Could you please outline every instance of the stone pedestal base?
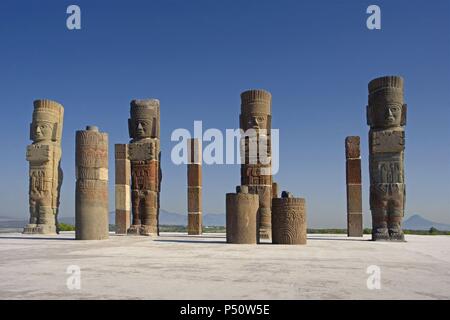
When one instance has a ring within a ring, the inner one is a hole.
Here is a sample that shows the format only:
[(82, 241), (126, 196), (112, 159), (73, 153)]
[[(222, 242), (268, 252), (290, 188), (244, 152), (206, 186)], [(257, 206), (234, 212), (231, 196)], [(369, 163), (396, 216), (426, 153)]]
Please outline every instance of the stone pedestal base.
[(147, 236), (157, 236), (157, 229), (154, 227), (146, 225), (131, 225), (131, 227), (127, 230), (127, 234), (129, 235), (133, 235), (140, 236), (138, 235)]
[(39, 234), (52, 235), (56, 235), (57, 233), (56, 226), (52, 225), (43, 225), (31, 224), (27, 224), (29, 225), (25, 226), (22, 233), (25, 234)]
[(188, 235), (201, 235), (202, 233), (202, 214), (200, 213), (188, 213)]

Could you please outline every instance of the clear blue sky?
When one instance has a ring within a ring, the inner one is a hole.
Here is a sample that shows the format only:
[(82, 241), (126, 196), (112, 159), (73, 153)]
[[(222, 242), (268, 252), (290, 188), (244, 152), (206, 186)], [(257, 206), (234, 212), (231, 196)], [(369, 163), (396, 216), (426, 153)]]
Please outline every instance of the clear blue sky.
[[(175, 128), (192, 129), (194, 120), (203, 120), (203, 128), (237, 128), (240, 105), (240, 92), (250, 88), (264, 88), (273, 94), (273, 128), (279, 128), (281, 140), (280, 171), (275, 177), (281, 187), (307, 199), (309, 226), (314, 227), (345, 227), (346, 213), (344, 138), (348, 135), (361, 135), (362, 142), (364, 219), (366, 226), (370, 224), (368, 204), (368, 153), (365, 108), (367, 101), (367, 83), (373, 78), (387, 74), (402, 75), (405, 79), (405, 99), (409, 106), (406, 153), (407, 215), (418, 213), (432, 220), (450, 223), (450, 1), (359, 1), (304, 1), (226, 0), (94, 1), (34, 1), (2, 0), (0, 4), (0, 81), (2, 149), (0, 195), (2, 216), (28, 217), (28, 167), (25, 156), (34, 98), (49, 98), (61, 102), (65, 108), (62, 163), (65, 178), (62, 190), (61, 216), (74, 216), (74, 152), (75, 132), (89, 124), (97, 125), (110, 136), (110, 211), (114, 210), (114, 179), (113, 144), (128, 142), (127, 122), (130, 99), (152, 97), (160, 99), (163, 161), (162, 209), (182, 213), (186, 212), (186, 167), (171, 164), (170, 152), (174, 144), (169, 137)], [(238, 166), (217, 165), (204, 167), (204, 213), (221, 213), (225, 212), (225, 193), (233, 191), (240, 180)], [(82, 9), (82, 31), (69, 31), (66, 27), (66, 7), (77, 3)], [(366, 28), (366, 7), (377, 3), (382, 9), (382, 30), (373, 32)]]

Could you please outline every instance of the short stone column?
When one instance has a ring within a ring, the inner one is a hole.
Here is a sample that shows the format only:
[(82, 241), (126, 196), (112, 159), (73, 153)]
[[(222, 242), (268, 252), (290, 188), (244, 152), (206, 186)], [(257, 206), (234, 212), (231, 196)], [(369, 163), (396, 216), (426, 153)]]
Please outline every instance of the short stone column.
[(307, 240), (307, 225), (305, 201), (305, 198), (294, 198), (289, 192), (283, 191), (281, 198), (276, 198), (272, 199), (272, 242), (275, 244), (306, 244)]
[(87, 126), (85, 130), (76, 131), (76, 201), (75, 205), (76, 225), (76, 230), (75, 235), (77, 240), (98, 240), (107, 239), (109, 234), (108, 191), (108, 134), (99, 132), (98, 128), (94, 126)]
[(247, 186), (238, 186), (236, 189), (236, 193), (230, 193), (226, 194), (226, 233), (227, 243), (242, 244), (256, 244), (259, 239), (259, 229), (258, 220), (259, 198), (258, 194), (250, 194)]
[(127, 234), (127, 231), (131, 224), (131, 189), (130, 185), (131, 179), (131, 167), (129, 158), (128, 145), (126, 144), (116, 144), (115, 147), (115, 234)]
[(188, 235), (202, 235), (202, 166), (201, 145), (199, 139), (188, 139), (188, 163), (187, 167), (188, 193)]
[(346, 161), (346, 179), (347, 201), (347, 233), (349, 237), (363, 237), (363, 226), (362, 203), (361, 165), (360, 148), (360, 136), (350, 136), (345, 139)]

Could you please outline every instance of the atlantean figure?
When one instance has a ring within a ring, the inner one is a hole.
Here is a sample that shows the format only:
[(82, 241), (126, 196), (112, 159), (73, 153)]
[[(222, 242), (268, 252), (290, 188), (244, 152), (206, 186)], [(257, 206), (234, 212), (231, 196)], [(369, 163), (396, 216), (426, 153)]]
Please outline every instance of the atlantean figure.
[(368, 85), (369, 93), (367, 111), (367, 122), (370, 127), (369, 136), (370, 197), (370, 208), (372, 212), (372, 240), (390, 240), (405, 241), (401, 226), (402, 219), (404, 215), (405, 195), (404, 165), (405, 131), (407, 107), (403, 98), (403, 78), (396, 76), (387, 76), (372, 80)]
[(128, 147), (128, 157), (131, 164), (131, 197), (132, 223), (127, 232), (128, 234), (143, 235), (149, 236), (158, 234), (159, 196), (161, 179), (160, 158), (160, 135), (159, 131), (160, 115), (160, 104), (158, 99), (148, 99), (146, 100), (132, 100), (131, 105), (129, 124), (129, 133), (131, 140)]
[(249, 194), (259, 194), (259, 210), (258, 214), (259, 236), (262, 239), (271, 239), (271, 207), (272, 197), (271, 144), (271, 94), (263, 90), (250, 90), (242, 93), (241, 98), (240, 128), (244, 131), (244, 135), (241, 139), (241, 185), (248, 186)]
[(59, 205), (59, 195), (63, 177), (60, 165), (61, 159), (61, 142), (63, 122), (63, 115), (64, 111), (63, 106), (56, 102), (49, 100), (36, 100), (34, 103), (34, 109), (32, 122), (30, 126), (30, 139), (34, 142), (27, 147), (27, 151), (26, 158), (29, 163), (29, 194), (30, 220), (28, 225), (24, 228), (23, 233), (28, 234), (56, 234), (58, 230), (57, 218)]

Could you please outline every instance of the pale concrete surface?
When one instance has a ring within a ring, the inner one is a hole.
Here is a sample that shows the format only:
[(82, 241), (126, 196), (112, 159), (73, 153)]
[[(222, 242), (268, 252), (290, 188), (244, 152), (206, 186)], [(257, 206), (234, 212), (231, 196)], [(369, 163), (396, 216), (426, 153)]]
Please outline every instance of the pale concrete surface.
[[(225, 234), (206, 234), (202, 236), (188, 236), (184, 234), (166, 233), (153, 240), (146, 237), (116, 236), (112, 234), (109, 240), (95, 241), (74, 241), (74, 233), (64, 233), (58, 236), (35, 236), (10, 233), (0, 235), (0, 299), (217, 299), (437, 299), (450, 299), (450, 236), (406, 236), (407, 243), (387, 243), (366, 241), (371, 237), (365, 236), (364, 240), (338, 235), (308, 235), (308, 246), (269, 245), (237, 245), (225, 244)], [(81, 269), (81, 290), (69, 290), (66, 285), (67, 277), (66, 270), (69, 265), (78, 265)], [(368, 276), (366, 270), (371, 264), (381, 267), (381, 290), (368, 290), (366, 283)]]

